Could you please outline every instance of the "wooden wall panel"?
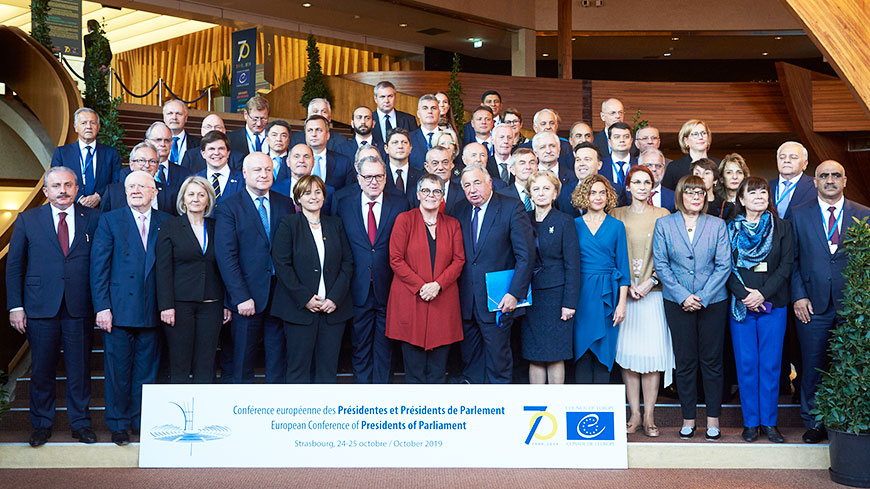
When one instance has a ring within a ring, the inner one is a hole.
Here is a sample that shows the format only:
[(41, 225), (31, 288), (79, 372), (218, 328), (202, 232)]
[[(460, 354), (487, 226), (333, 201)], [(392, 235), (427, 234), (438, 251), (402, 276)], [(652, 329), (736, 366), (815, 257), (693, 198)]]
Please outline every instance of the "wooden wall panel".
[(870, 119), (844, 83), (840, 79), (816, 73), (812, 73), (812, 126), (815, 131), (829, 132), (842, 131), (853, 131), (870, 130)]

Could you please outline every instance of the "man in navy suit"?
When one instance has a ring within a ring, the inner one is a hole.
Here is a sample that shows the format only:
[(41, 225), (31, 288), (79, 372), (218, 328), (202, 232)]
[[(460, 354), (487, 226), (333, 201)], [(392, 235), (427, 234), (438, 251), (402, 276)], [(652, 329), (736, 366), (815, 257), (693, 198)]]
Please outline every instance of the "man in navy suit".
[[(605, 126), (603, 130), (595, 133), (593, 142), (597, 145), (603, 158), (610, 154), (611, 148), (608, 131), (611, 126), (616, 123), (624, 122), (625, 109), (621, 101), (615, 98), (611, 98), (603, 101), (600, 116)], [(637, 156), (638, 152), (637, 148), (632, 148), (630, 152), (632, 156)]]
[(386, 188), (388, 192), (404, 196), (411, 207), (417, 207), (416, 190), (417, 182), (424, 172), (409, 164), (409, 157), (413, 150), (407, 130), (396, 128), (390, 132), (386, 145), (389, 162), (386, 175)]
[(317, 115), (307, 118), (304, 124), (305, 142), (311, 149), (314, 156), (314, 166), (311, 174), (321, 177), (326, 184), (338, 190), (351, 183), (355, 183), (355, 172), (350, 159), (340, 153), (328, 150), (326, 145), (331, 135), (329, 131), (328, 121), (324, 117)]
[(770, 180), (770, 195), (781, 218), (788, 218), (791, 214), (791, 209), (813, 200), (817, 194), (813, 178), (804, 174), (808, 164), (808, 151), (800, 142), (789, 141), (782, 144), (777, 151), (777, 166), (779, 174), (778, 178)]
[(565, 165), (561, 163), (560, 153), (561, 147), (559, 139), (554, 132), (546, 131), (542, 131), (535, 135), (532, 141), (533, 150), (538, 160), (538, 171), (548, 170), (557, 175), (563, 186), (574, 178), (571, 165)]
[(497, 178), (510, 186), (513, 179), (510, 170), (511, 155), (514, 150), (514, 132), (508, 124), (497, 126), (492, 130), (491, 140), (493, 145), (493, 152), (487, 162), (487, 168), (497, 171), (496, 175), (492, 175), (494, 179)]
[(56, 148), (51, 160), (51, 167), (64, 166), (73, 170), (77, 177), (78, 187), (76, 202), (87, 207), (95, 208), (99, 206), (102, 196), (105, 192), (108, 185), (119, 180), (121, 164), (117, 149), (95, 142), (100, 128), (100, 122), (98, 114), (91, 108), (79, 108), (74, 115), (74, 129), (79, 137), (78, 141)]
[(243, 112), (246, 126), (240, 129), (234, 130), (227, 134), (230, 140), (230, 149), (243, 157), (253, 152), (263, 152), (267, 151), (265, 128), (268, 122), (270, 109), (268, 101), (263, 97), (258, 95), (249, 99)]
[(506, 187), (497, 191), (498, 194), (513, 198), (522, 201), (525, 211), (530, 211), (534, 209), (534, 204), (531, 199), (531, 197), (526, 191), (526, 184), (531, 176), (538, 170), (538, 161), (533, 151), (527, 148), (518, 148), (509, 159), (509, 170), (512, 177), (511, 183)]
[(201, 156), (206, 163), (207, 167), (195, 175), (205, 178), (211, 184), (216, 196), (216, 205), (220, 204), (234, 194), (246, 188), (243, 173), (231, 169), (228, 164), (229, 148), (229, 139), (224, 133), (217, 131), (211, 131), (204, 136), (201, 141)]
[(801, 417), (807, 429), (802, 438), (805, 443), (817, 443), (827, 438), (825, 427), (817, 421), (811, 411), (816, 407), (815, 394), (821, 375), (818, 369), (825, 367), (831, 330), (839, 325), (843, 320), (837, 313), (841, 306), (845, 284), (843, 273), (848, 258), (841, 248), (854, 219), (859, 220), (870, 215), (870, 209), (844, 198), (843, 193), (847, 180), (843, 166), (832, 160), (823, 161), (816, 169), (814, 182), (817, 189), (817, 198), (792, 209), (790, 215), (795, 237), (795, 258), (792, 275), (791, 288), (794, 312), (797, 319), (796, 327), (800, 344), (803, 370), (801, 378)]
[(435, 174), (446, 183), (442, 211), (451, 216), (455, 207), (458, 203), (466, 200), (465, 194), (460, 184), (451, 179), (454, 167), (454, 162), (451, 156), (451, 150), (442, 146), (435, 146), (427, 152), (427, 157), (424, 167), (427, 173)]
[[(581, 215), (580, 211), (574, 207), (571, 201), (572, 194), (577, 185), (588, 176), (599, 172), (602, 166), (601, 155), (596, 145), (589, 142), (582, 142), (575, 147), (574, 152), (575, 157), (574, 168), (574, 178), (564, 183), (556, 202), (558, 209), (563, 212), (575, 218)], [(625, 187), (617, 184), (612, 185), (617, 194), (619, 206), (630, 204)]]
[(169, 161), (176, 164), (180, 164), (187, 150), (200, 147), (200, 138), (194, 135), (190, 135), (186, 133), (185, 129), (188, 119), (188, 110), (185, 104), (178, 100), (170, 100), (164, 103), (162, 110), (163, 114), (163, 121), (170, 130), (172, 134), (172, 141), (170, 150)]
[(352, 117), (351, 126), (355, 136), (347, 140), (338, 151), (353, 161), (359, 148), (363, 146), (374, 146), (380, 151), (382, 159), (386, 158), (383, 140), (380, 131), (373, 131), (374, 123), (372, 110), (366, 106), (358, 106), (353, 110)]
[(476, 142), (472, 142), (465, 145), (461, 154), (461, 160), (464, 167), (475, 165), (480, 166), (485, 169), (492, 178), (492, 187), (496, 190), (506, 187), (506, 183), (498, 177), (498, 170), (495, 166), (495, 162), (490, 162), (489, 157), (489, 152), (483, 144)]
[(232, 311), (231, 325), (234, 355), (233, 379), (235, 383), (253, 383), (253, 363), (258, 342), (262, 337), (265, 351), (267, 383), (283, 383), (286, 374), (285, 341), (282, 320), (268, 314), (276, 282), (271, 255), (272, 239), (282, 216), (294, 212), (292, 201), (283, 195), (270, 191), (273, 181), (272, 161), (264, 152), (254, 152), (245, 157), (243, 171), (246, 188), (229, 197), (216, 208), (215, 247), (218, 265), (227, 290), (226, 307)]
[(26, 336), (30, 346), (32, 360), (29, 407), (33, 432), (30, 439), (31, 446), (38, 447), (51, 437), (55, 411), (56, 385), (55, 375), (61, 344), (63, 348), (67, 380), (66, 385), (67, 413), (73, 437), (84, 443), (96, 443), (88, 408), (91, 392), (89, 359), (93, 324), (93, 309), (88, 285), (91, 242), (99, 219), (98, 211), (74, 203), (77, 192), (77, 175), (68, 167), (54, 167), (46, 171), (43, 192), (50, 203), (17, 215), (9, 248), (6, 272), (7, 304), (11, 326)]
[[(315, 98), (308, 102), (307, 117), (314, 115), (319, 115), (326, 118), (331, 128), (332, 118), (331, 104), (326, 98)], [(344, 146), (348, 141), (345, 136), (337, 132), (330, 130), (331, 135), (327, 143), (327, 149), (333, 151), (341, 153)], [(296, 144), (305, 144), (305, 136), (303, 132), (298, 131), (291, 136), (288, 147), (294, 147)]]
[[(553, 110), (548, 108), (544, 108), (535, 113), (533, 120), (533, 128), (536, 135), (545, 132), (550, 132), (557, 136), (560, 148), (559, 155), (559, 164), (564, 166), (570, 168), (573, 163), (572, 152), (572, 146), (570, 142), (558, 136), (558, 131), (561, 120), (558, 114)], [(519, 146), (534, 149), (532, 140), (528, 140)]]
[(394, 109), (396, 94), (396, 90), (394, 85), (388, 81), (380, 81), (374, 88), (374, 100), (377, 106), (374, 130), (376, 131), (385, 142), (388, 132), (396, 127), (406, 129), (409, 133), (417, 129), (417, 122), (414, 116), (405, 112), (399, 111)]
[(289, 124), (282, 120), (276, 120), (268, 124), (266, 128), (268, 151), (267, 153), (273, 161), (273, 175), (275, 183), (282, 178), (286, 178), (286, 172), (282, 174), (281, 169), (285, 167), (291, 140), (291, 128)]
[[(501, 110), (503, 105), (501, 95), (496, 90), (486, 90), (481, 97), (481, 105), (489, 107), (491, 111), (493, 128), (501, 124)], [(463, 141), (468, 142), (475, 140), (475, 131), (472, 125), (471, 120), (465, 124), (463, 131)]]
[(190, 170), (182, 166), (169, 161), (169, 157), (171, 152), (172, 140), (171, 131), (165, 123), (159, 121), (153, 123), (146, 131), (146, 140), (150, 142), (157, 151), (159, 161), (155, 177), (158, 182), (162, 184), (177, 188), (187, 177), (191, 175)]
[[(159, 159), (156, 148), (148, 141), (144, 141), (134, 146), (130, 153), (129, 168), (122, 170), (121, 174), (124, 178), (134, 171), (143, 171), (154, 177), (157, 171)], [(155, 180), (155, 184), (158, 192), (151, 204), (153, 208), (173, 215), (177, 213), (176, 204), (179, 186), (166, 185)], [(106, 213), (119, 208), (124, 208), (128, 207), (126, 189), (124, 182), (109, 184), (101, 203), (101, 212)]]
[[(310, 175), (314, 164), (312, 151), (306, 144), (297, 144), (291, 148), (285, 163), (281, 170), (280, 176), (280, 180), (271, 187), (271, 191), (289, 197), (293, 203), (295, 212), (300, 212), (301, 208), (293, 199), (293, 190), (299, 179), (305, 176)], [(321, 212), (326, 215), (332, 215), (333, 209), (332, 202), (336, 195), (335, 190), (331, 185), (325, 185), (326, 189), (326, 194), (324, 204)], [(346, 195), (353, 192), (354, 188), (359, 191), (358, 185), (346, 185), (342, 190)]]
[[(193, 174), (199, 173), (206, 168), (206, 164), (202, 155), (201, 143), (196, 146), (189, 148), (185, 153), (180, 164), (189, 170)], [(201, 127), (201, 137), (214, 130), (225, 134), (226, 132), (223, 120), (216, 114), (210, 114), (203, 119)], [(228, 162), (231, 169), (240, 172), (242, 168), (243, 155), (228, 150), (229, 155)]]
[[(386, 309), (392, 277), (389, 240), (396, 217), (409, 208), (407, 200), (400, 196), (384, 191), (389, 171), (377, 154), (370, 154), (357, 162), (357, 178), (361, 190), (345, 197), (338, 203), (337, 215), (341, 218), (353, 253), (354, 270), (352, 280), (352, 291), (354, 307), (353, 325), (351, 330), (352, 362), (355, 383), (389, 383), (391, 376), (392, 343), (385, 335)], [(404, 130), (395, 128), (392, 134)]]
[(120, 446), (129, 443), (128, 430), (139, 432), (141, 420), (142, 384), (155, 383), (159, 361), (159, 342), (157, 328), (160, 324), (156, 299), (155, 246), (160, 223), (170, 215), (153, 209), (150, 204), (157, 192), (154, 177), (143, 171), (135, 171), (125, 178), (125, 187), (127, 192), (128, 206), (102, 215), (95, 233), (91, 252), (90, 285), (97, 325), (104, 333), (106, 423), (112, 434), (112, 441)]
[(653, 174), (655, 180), (653, 186), (648, 202), (655, 206), (664, 208), (668, 210), (672, 213), (675, 211), (675, 198), (673, 190), (662, 187), (661, 184), (666, 168), (665, 156), (657, 149), (646, 149), (638, 158), (638, 163), (649, 168)]
[(586, 142), (593, 143), (593, 133), (591, 126), (581, 121), (573, 123), (569, 131), (569, 143), (572, 147), (572, 149), (582, 142)]
[(462, 141), (465, 146), (474, 143), (478, 143), (484, 146), (487, 151), (487, 158), (492, 155), (493, 149), (491, 134), (493, 127), (493, 116), (492, 111), (488, 106), (480, 105), (472, 111), (470, 124), (473, 130), (472, 138)]
[[(635, 148), (632, 149), (632, 155), (636, 149), (638, 153), (637, 157), (645, 151), (653, 149), (660, 150), (661, 138), (659, 130), (655, 127), (648, 125), (646, 125), (637, 130), (635, 134)], [(671, 159), (664, 157), (664, 163), (667, 164), (671, 162)]]
[(417, 116), (420, 121), (420, 127), (415, 130), (410, 132), (409, 140), (412, 147), (409, 160), (412, 167), (418, 170), (422, 170), (425, 160), (425, 155), (436, 141), (432, 141), (437, 131), (437, 125), (439, 117), (438, 101), (433, 94), (426, 94), (419, 98), (418, 105)]
[(602, 153), (603, 159), (602, 169), (598, 172), (609, 180), (611, 184), (617, 184), (625, 186), (625, 177), (630, 167), (637, 164), (637, 158), (631, 154), (631, 148), (633, 148), (632, 128), (624, 122), (618, 122), (611, 125), (608, 129), (608, 141), (610, 145), (610, 153)]
[[(491, 178), (482, 166), (472, 165), (463, 169), (461, 180), (467, 201), (457, 205), (453, 213), (462, 226), (466, 260), (459, 283), (464, 335), (461, 345), (464, 379), (472, 383), (510, 383), (512, 374), (511, 329), (515, 317), (523, 314), (522, 309), (515, 311), (518, 301), (526, 298), (532, 274), (535, 246), (531, 223), (521, 202), (493, 193)], [(507, 295), (491, 298), (497, 301), (501, 316), (489, 311), (485, 279), (486, 273), (511, 269), (515, 271)]]

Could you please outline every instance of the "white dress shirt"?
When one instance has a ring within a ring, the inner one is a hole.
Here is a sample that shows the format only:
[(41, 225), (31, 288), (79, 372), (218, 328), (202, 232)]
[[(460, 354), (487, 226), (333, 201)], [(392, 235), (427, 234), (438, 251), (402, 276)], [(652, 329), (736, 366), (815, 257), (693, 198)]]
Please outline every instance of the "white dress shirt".
[(660, 183), (650, 191), (656, 193), (652, 195), (652, 205), (656, 207), (662, 207), (662, 200), (661, 202), (662, 196), (661, 194), (662, 190)]
[[(369, 203), (372, 202), (365, 194), (361, 194), (361, 206), (363, 222), (366, 231), (368, 234), (368, 223)], [(376, 224), (379, 226), (383, 201), (383, 192), (374, 200), (375, 204), (372, 210), (374, 214)]]
[[(825, 202), (820, 198), (817, 199), (823, 218), (823, 232), (825, 235), (828, 242), (831, 254), (834, 254), (838, 248), (838, 244), (832, 244), (828, 238), (828, 224), (830, 213), (828, 209), (833, 205)], [(842, 240), (842, 226), (843, 218), (842, 216), (845, 198), (841, 197), (833, 206), (835, 208), (834, 213), (834, 217), (836, 220), (836, 224), (840, 240)]]
[[(313, 154), (313, 160), (316, 165), (319, 156), (320, 158), (320, 167), (319, 167), (321, 179), (326, 183), (327, 175), (327, 169), (326, 171), (327, 163), (327, 150), (324, 146), (324, 149), (319, 153)], [(314, 174), (314, 170), (312, 166), (312, 175)]]
[(85, 173), (85, 163), (87, 160), (87, 147), (91, 147), (92, 161), (93, 174), (96, 175), (97, 156), (96, 153), (96, 140), (89, 144), (86, 144), (79, 139), (78, 141), (80, 153), (80, 167), (82, 175), (82, 179), (81, 186), (84, 187), (88, 177)]
[(213, 175), (217, 174), (218, 183), (222, 195), (225, 190), (231, 170), (228, 164), (226, 164), (220, 169), (215, 171), (207, 167), (207, 179), (210, 185), (212, 184)]
[(150, 239), (149, 233), (150, 233), (151, 208), (148, 209), (145, 213), (141, 213), (130, 207), (134, 220), (137, 231), (141, 234), (141, 228), (142, 224), (140, 221), (140, 216), (145, 216), (144, 224), (146, 236), (146, 240)]
[[(476, 239), (479, 243), (479, 234), (482, 227), (487, 209), (492, 197), (492, 193), (489, 199), (485, 202), (479, 206), (480, 210), (478, 213), (478, 226)], [(474, 206), (472, 206), (471, 218), (471, 222), (473, 222), (474, 216)]]
[(389, 167), (393, 183), (395, 184), (398, 176), (397, 170), (402, 170), (402, 175), (403, 183), (405, 188), (403, 190), (407, 191), (408, 183), (408, 171), (411, 166), (407, 163), (403, 166), (399, 167), (395, 166), (390, 162)]
[(396, 112), (394, 108), (390, 113), (386, 114), (381, 112), (379, 108), (376, 112), (380, 126), (382, 134), (383, 140), (385, 143), (387, 140), (387, 131), (385, 121), (385, 115), (389, 115), (390, 119), (390, 125), (394, 130), (397, 126)]

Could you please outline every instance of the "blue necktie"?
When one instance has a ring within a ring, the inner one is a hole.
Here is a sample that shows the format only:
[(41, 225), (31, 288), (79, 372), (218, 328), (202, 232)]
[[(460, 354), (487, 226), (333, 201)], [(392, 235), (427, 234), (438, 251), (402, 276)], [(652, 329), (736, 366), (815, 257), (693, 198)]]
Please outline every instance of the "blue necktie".
[(434, 132), (428, 132), (427, 137), (427, 145), (430, 150), (432, 146), (432, 138), (434, 134)]
[(167, 168), (162, 165), (160, 165), (158, 170), (157, 177), (157, 181), (162, 184), (166, 184), (166, 169)]
[(315, 159), (315, 164), (312, 173), (312, 175), (314, 175), (322, 178), (321, 168), (321, 162), (322, 156), (316, 156)]
[(780, 196), (781, 196), (777, 203), (777, 211), (780, 218), (784, 216), (787, 211), (790, 202), (790, 198), (788, 195), (788, 191), (790, 187), (792, 182), (787, 180), (782, 182), (783, 187)]
[(525, 208), (527, 212), (533, 210), (533, 207), (529, 197), (527, 193), (523, 191), (523, 200)]
[(273, 179), (276, 180), (280, 169), (281, 163), (281, 157), (276, 156), (272, 158), (273, 162)]
[(479, 222), (479, 215), (480, 207), (474, 207), (474, 212), (472, 222), (472, 239), (473, 249), (476, 253), (477, 249), (478, 238), (477, 240)]
[(172, 138), (172, 145), (170, 154), (169, 161), (174, 163), (178, 163), (178, 157), (180, 149), (178, 143), (180, 139), (176, 136)]
[(262, 224), (266, 233), (267, 240), (270, 240), (270, 231), (269, 218), (265, 206), (266, 197), (264, 196), (258, 198), (258, 210)]
[(262, 144), (263, 140), (257, 135), (255, 135), (255, 146), (254, 148), (256, 152), (261, 152), (262, 150)]
[(92, 195), (95, 191), (95, 174), (93, 162), (94, 154), (91, 147), (87, 145), (87, 155), (85, 161), (85, 167), (83, 173), (83, 177), (85, 181), (84, 188), (84, 195)]
[(625, 175), (625, 173), (623, 169), (623, 162), (617, 162), (617, 183), (620, 185), (624, 185)]

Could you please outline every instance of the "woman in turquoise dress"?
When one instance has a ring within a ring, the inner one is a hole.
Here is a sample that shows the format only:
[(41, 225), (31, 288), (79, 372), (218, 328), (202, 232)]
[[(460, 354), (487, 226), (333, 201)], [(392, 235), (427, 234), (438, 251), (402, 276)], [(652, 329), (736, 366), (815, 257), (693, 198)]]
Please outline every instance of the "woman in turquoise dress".
[(578, 235), (580, 258), (580, 296), (574, 320), (574, 340), (575, 382), (580, 383), (608, 383), (616, 352), (619, 325), (625, 317), (628, 290), (630, 285), (630, 275), (626, 232), (623, 223), (607, 213), (617, 205), (617, 194), (607, 180), (602, 175), (592, 174), (581, 181), (572, 194), (572, 205), (586, 213), (575, 219), (575, 227)]

